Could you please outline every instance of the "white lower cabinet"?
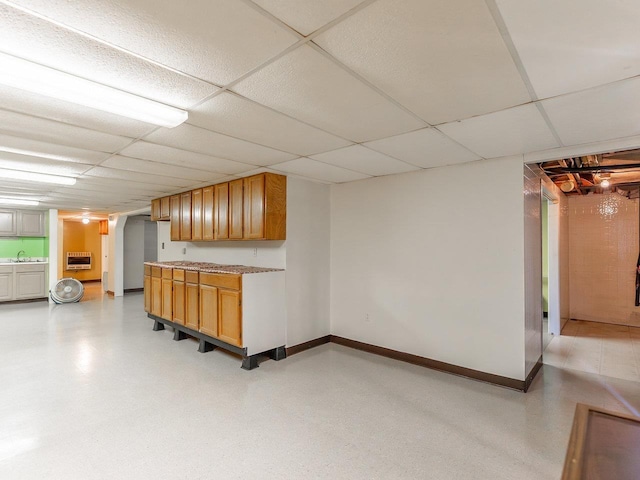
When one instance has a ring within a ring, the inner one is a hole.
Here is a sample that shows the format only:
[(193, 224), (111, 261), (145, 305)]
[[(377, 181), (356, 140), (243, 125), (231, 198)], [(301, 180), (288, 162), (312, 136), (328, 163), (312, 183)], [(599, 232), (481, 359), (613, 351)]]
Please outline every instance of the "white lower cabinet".
[(31, 264), (21, 265), (17, 264), (9, 266), (0, 266), (0, 301), (21, 300), (46, 297), (47, 291), (46, 287), (47, 269), (47, 264)]

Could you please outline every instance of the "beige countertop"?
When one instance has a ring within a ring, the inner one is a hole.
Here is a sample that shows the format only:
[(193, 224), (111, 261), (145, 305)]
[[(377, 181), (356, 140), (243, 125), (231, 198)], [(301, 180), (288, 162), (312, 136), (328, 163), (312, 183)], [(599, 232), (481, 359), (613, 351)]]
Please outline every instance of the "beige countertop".
[(145, 265), (154, 266), (164, 268), (171, 268), (211, 273), (242, 274), (264, 273), (266, 272), (283, 271), (283, 269), (258, 267), (239, 265), (228, 265), (205, 262), (177, 261), (159, 261), (157, 262), (145, 262)]

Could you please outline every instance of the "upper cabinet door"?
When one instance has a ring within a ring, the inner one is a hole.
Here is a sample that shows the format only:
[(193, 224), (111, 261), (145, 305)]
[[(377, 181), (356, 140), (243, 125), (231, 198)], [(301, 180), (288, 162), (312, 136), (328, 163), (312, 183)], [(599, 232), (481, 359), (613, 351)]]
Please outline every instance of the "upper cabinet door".
[(185, 192), (180, 195), (181, 206), (180, 209), (181, 213), (180, 240), (190, 240), (192, 232), (192, 217), (191, 219), (192, 211), (192, 197), (191, 192)]
[(215, 184), (215, 196), (214, 200), (215, 204), (215, 220), (214, 218), (215, 226), (215, 239), (219, 240), (228, 239), (229, 237), (229, 183)]
[(203, 189), (202, 223), (203, 227), (202, 236), (202, 240), (214, 240), (214, 186), (209, 186), (204, 188)]
[(203, 239), (203, 189), (196, 189), (191, 191), (191, 220), (192, 224), (191, 235), (191, 240), (197, 241)]
[(13, 210), (0, 210), (0, 236), (13, 236), (17, 235), (17, 212)]
[(240, 179), (229, 182), (229, 239), (243, 239), (243, 190), (244, 180)]
[(162, 197), (160, 200), (160, 220), (170, 220), (170, 197)]
[(264, 239), (264, 224), (265, 217), (264, 213), (265, 201), (265, 178), (264, 174), (249, 177), (244, 179), (244, 239)]
[(25, 210), (23, 211), (18, 211), (17, 232), (18, 236), (33, 237), (45, 237), (45, 212), (41, 211), (29, 211)]
[(170, 222), (171, 240), (176, 241), (180, 240), (181, 220), (181, 214), (180, 195), (174, 195), (170, 197)]
[(151, 221), (156, 221), (160, 220), (161, 216), (161, 199), (153, 199), (151, 202)]

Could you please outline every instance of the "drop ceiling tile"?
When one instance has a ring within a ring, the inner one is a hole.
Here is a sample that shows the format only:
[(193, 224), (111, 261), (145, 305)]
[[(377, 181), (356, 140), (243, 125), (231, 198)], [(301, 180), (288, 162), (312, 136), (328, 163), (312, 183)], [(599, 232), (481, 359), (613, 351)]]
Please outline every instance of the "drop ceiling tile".
[(363, 0), (325, 0), (321, 1), (315, 0), (252, 0), (257, 4), (298, 32), (306, 36), (342, 15), (363, 2)]
[(358, 180), (371, 177), (367, 175), (320, 162), (307, 158), (299, 158), (294, 160), (282, 163), (271, 167), (274, 170), (285, 173), (292, 173), (306, 178), (334, 183), (340, 183)]
[(37, 157), (6, 152), (0, 152), (0, 168), (55, 175), (70, 176), (74, 177), (83, 173), (92, 168), (92, 165), (88, 165), (77, 163), (65, 162)]
[(520, 0), (496, 0), (513, 41), (537, 95), (542, 98), (563, 94), (635, 76), (640, 74), (640, 44), (637, 33), (640, 22), (640, 3), (632, 0), (613, 1), (585, 0), (578, 2), (547, 0), (524, 2)]
[(95, 167), (85, 173), (86, 176), (91, 177), (104, 177), (112, 179), (130, 180), (140, 182), (151, 182), (160, 185), (178, 187), (185, 187), (190, 181), (183, 179), (179, 179), (167, 176), (146, 174), (116, 169), (101, 167)]
[(153, 130), (156, 126), (117, 115), (40, 95), (35, 94), (21, 90), (0, 85), (0, 104), (4, 109), (38, 117), (44, 118), (68, 124), (112, 134), (133, 137), (139, 137)]
[(144, 138), (145, 140), (162, 145), (170, 146), (217, 157), (224, 158), (252, 165), (266, 166), (295, 158), (295, 155), (259, 145), (190, 125), (184, 124), (172, 129), (161, 128)]
[(562, 141), (567, 145), (573, 145), (636, 135), (640, 134), (640, 77), (580, 92), (552, 98), (541, 102)]
[(100, 177), (95, 177), (81, 176), (77, 181), (73, 188), (85, 190), (106, 191), (122, 192), (127, 193), (133, 191), (147, 195), (158, 195), (164, 192), (172, 191), (175, 187), (144, 182), (138, 182)]
[(121, 154), (126, 156), (131, 157), (149, 160), (156, 162), (158, 172), (162, 172), (165, 164), (198, 169), (217, 173), (228, 174), (240, 173), (255, 167), (251, 165), (224, 159), (171, 147), (140, 141), (139, 141), (122, 150)]
[(506, 110), (461, 121), (445, 124), (438, 127), (442, 132), (467, 148), (483, 157), (488, 158), (520, 154), (559, 146), (535, 105), (528, 104)]
[(115, 152), (132, 142), (131, 138), (113, 135), (49, 120), (0, 109), (0, 133), (29, 139), (102, 152)]
[(453, 141), (434, 128), (426, 128), (412, 132), (365, 143), (366, 147), (386, 154), (393, 157), (423, 168), (430, 168), (477, 160), (481, 158)]
[(77, 4), (44, 0), (19, 0), (20, 3), (55, 20), (93, 35), (101, 39), (199, 78), (219, 84), (225, 84), (256, 67), (297, 41), (297, 36), (276, 24), (245, 3), (235, 0), (191, 0), (187, 2), (160, 2), (153, 0), (85, 0), (81, 9)]
[(326, 151), (349, 145), (351, 142), (303, 123), (256, 103), (236, 95), (227, 92), (220, 94), (190, 111), (189, 123), (210, 130), (246, 140), (255, 143), (302, 156)]
[(211, 171), (207, 171), (162, 163), (160, 164), (156, 162), (123, 156), (116, 155), (101, 164), (101, 166), (136, 172), (155, 174), (161, 173), (163, 175), (189, 180), (214, 181), (224, 176), (224, 174), (212, 173)]
[(351, 170), (373, 176), (381, 176), (419, 170), (419, 168), (415, 166), (393, 158), (360, 145), (351, 146), (312, 156), (311, 158), (315, 160)]
[(246, 97), (329, 132), (356, 142), (363, 142), (402, 133), (422, 127), (423, 123), (360, 81), (312, 47), (304, 45), (250, 76), (233, 87), (233, 90)]
[(8, 135), (0, 134), (0, 155), (5, 152), (36, 156), (55, 160), (87, 164), (97, 164), (109, 157), (110, 153), (99, 152), (60, 145)]
[(316, 37), (314, 41), (336, 58), (432, 125), (503, 109), (531, 101), (526, 88), (485, 2), (474, 0), (459, 0), (452, 2), (437, 0), (379, 0)]
[[(0, 5), (0, 44), (5, 52), (85, 78), (165, 103), (186, 108), (216, 91), (217, 87), (119, 50), (55, 24), (6, 5)], [(130, 35), (139, 35), (139, 40), (154, 48), (167, 41), (166, 37), (147, 36), (145, 30), (127, 31), (127, 22), (113, 10), (114, 2), (97, 2), (84, 2), (83, 8), (73, 5), (55, 2), (42, 2), (40, 11), (61, 22), (78, 20), (77, 29), (91, 33), (91, 25), (100, 24), (105, 30)], [(107, 10), (104, 14), (100, 14), (101, 7)], [(21, 3), (28, 6), (29, 1)], [(135, 21), (140, 17), (128, 19)], [(191, 57), (183, 54), (186, 59)]]

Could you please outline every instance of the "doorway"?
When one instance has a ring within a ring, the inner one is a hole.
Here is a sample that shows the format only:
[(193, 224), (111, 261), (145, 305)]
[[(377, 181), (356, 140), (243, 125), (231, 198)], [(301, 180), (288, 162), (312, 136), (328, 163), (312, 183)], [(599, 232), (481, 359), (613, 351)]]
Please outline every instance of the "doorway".
[(559, 199), (552, 193), (543, 187), (541, 199), (542, 265), (542, 284), (543, 340), (543, 351), (547, 347), (553, 336), (560, 335), (561, 327), (560, 302), (560, 261), (559, 254), (560, 218)]

